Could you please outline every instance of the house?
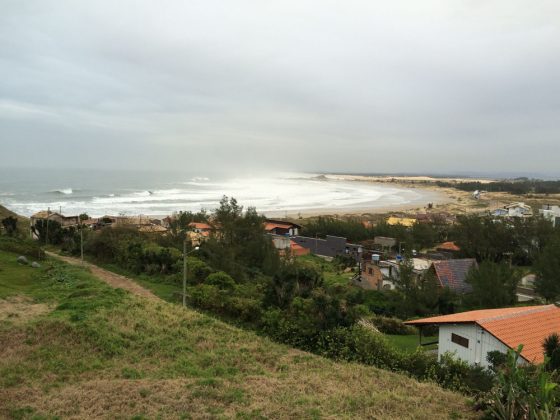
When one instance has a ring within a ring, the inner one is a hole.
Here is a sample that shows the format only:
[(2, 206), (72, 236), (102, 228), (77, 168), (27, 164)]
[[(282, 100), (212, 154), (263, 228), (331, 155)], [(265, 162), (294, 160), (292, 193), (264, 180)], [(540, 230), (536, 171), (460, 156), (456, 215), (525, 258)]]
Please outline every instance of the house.
[(534, 306), (479, 310), (408, 321), (404, 324), (415, 326), (421, 328), (427, 325), (434, 325), (439, 327), (438, 349), (438, 358), (447, 353), (453, 353), (460, 359), (472, 364), (488, 367), (487, 354), (494, 351), (505, 353), (510, 349), (517, 349), (518, 345), (523, 345), (520, 363), (542, 363), (544, 359), (542, 344), (545, 338), (554, 333), (560, 333), (560, 309), (554, 305), (540, 305)]
[(327, 235), (325, 239), (315, 238), (300, 236), (294, 236), (290, 238), (300, 246), (309, 250), (311, 254), (332, 258), (341, 255), (352, 255), (357, 262), (360, 258), (363, 250), (361, 245), (348, 243), (346, 239), (347, 238)]
[(209, 237), (212, 231), (212, 226), (206, 223), (200, 222), (192, 222), (188, 225), (192, 230), (193, 232), (198, 233), (205, 237)]
[(264, 227), (266, 232), (271, 234), (278, 235), (297, 236), (301, 227), (300, 225), (290, 222), (267, 219)]
[(411, 227), (418, 221), (414, 218), (410, 218), (394, 216), (392, 216), (387, 219), (386, 223), (392, 226), (399, 225), (401, 225), (407, 227)]
[(48, 211), (40, 211), (34, 214), (30, 218), (30, 226), (31, 234), (33, 239), (39, 239), (38, 235), (36, 232), (36, 227), (38, 223), (51, 222), (55, 222), (59, 224), (63, 228), (68, 228), (76, 226), (80, 224), (79, 216), (65, 216), (60, 213)]
[(531, 217), (533, 214), (532, 208), (521, 201), (516, 203), (512, 203), (501, 208), (495, 210), (490, 214), (495, 217)]
[(555, 205), (545, 204), (539, 211), (539, 215), (546, 219), (550, 221), (554, 227), (560, 226), (560, 205)]
[(366, 290), (379, 290), (383, 289), (384, 285), (384, 277), (382, 272), (377, 261), (370, 260), (362, 261), (361, 267), (361, 271), (359, 275), (355, 276), (352, 280), (353, 284)]
[(435, 279), (440, 287), (444, 288), (448, 288), (452, 291), (459, 294), (467, 293), (473, 290), (472, 289), (471, 285), (466, 282), (467, 276), (469, 272), (472, 268), (477, 266), (477, 263), (475, 259), (465, 258), (467, 259), (451, 259), (447, 260), (433, 261), (426, 274), (426, 276), (430, 276)]

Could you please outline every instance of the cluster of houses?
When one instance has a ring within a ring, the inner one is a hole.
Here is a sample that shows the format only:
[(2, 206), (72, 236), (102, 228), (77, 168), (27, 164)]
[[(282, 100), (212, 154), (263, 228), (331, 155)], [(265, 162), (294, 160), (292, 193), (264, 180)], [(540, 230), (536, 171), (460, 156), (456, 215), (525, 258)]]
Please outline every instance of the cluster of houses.
[[(473, 311), (408, 321), (407, 324), (418, 327), (422, 339), (422, 328), (429, 325), (439, 327), (438, 356), (450, 351), (464, 361), (484, 367), (488, 366), (487, 354), (494, 351), (505, 352), (509, 349), (516, 349), (519, 344), (524, 344), (519, 363), (543, 363), (542, 341), (552, 333), (560, 333), (560, 309), (554, 305), (531, 306)], [(264, 226), (265, 233), (270, 236), (275, 247), (284, 255), (299, 256), (311, 254), (330, 259), (339, 256), (351, 256), (356, 262), (357, 270), (350, 280), (352, 284), (367, 290), (390, 290), (395, 288), (402, 268), (402, 260), (396, 239), (378, 236), (366, 247), (348, 242), (346, 238), (328, 235), (324, 238), (301, 236), (301, 225), (283, 220), (266, 219)], [(421, 255), (414, 255), (411, 262), (414, 275), (418, 281), (428, 276), (440, 287), (449, 289), (458, 294), (471, 292), (471, 287), (466, 281), (469, 271), (478, 264), (475, 259), (457, 257), (461, 250), (454, 242), (444, 242), (428, 253)], [(119, 226), (132, 226), (143, 232), (165, 234), (170, 230), (175, 216), (158, 219), (142, 216), (110, 216), (82, 219), (78, 216), (65, 216), (57, 212), (41, 211), (31, 217), (31, 232), (35, 235), (34, 225), (42, 220), (57, 221), (64, 229), (80, 225), (95, 229)], [(393, 216), (386, 220), (388, 224), (410, 227), (417, 223), (426, 223), (438, 220), (452, 223), (452, 216), (445, 214), (418, 214), (414, 216)], [(531, 207), (521, 203), (513, 203), (490, 213), (497, 218), (531, 217), (533, 213)], [(188, 239), (197, 244), (209, 238), (215, 229), (210, 224), (193, 222), (187, 234)], [(560, 225), (560, 205), (545, 205), (538, 213), (554, 225)], [(520, 286), (519, 301), (533, 299), (531, 283), (535, 280), (528, 275)]]

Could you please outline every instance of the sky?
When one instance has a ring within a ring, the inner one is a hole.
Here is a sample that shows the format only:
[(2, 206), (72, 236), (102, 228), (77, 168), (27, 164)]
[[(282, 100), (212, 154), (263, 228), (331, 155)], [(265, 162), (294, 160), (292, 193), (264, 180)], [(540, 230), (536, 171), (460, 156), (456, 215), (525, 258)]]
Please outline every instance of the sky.
[(525, 1), (515, 0), (394, 0), (390, 1), (358, 0), (148, 1), (0, 0), (0, 166), (189, 170), (230, 169), (389, 173), (534, 173), (560, 176), (560, 3), (556, 0)]

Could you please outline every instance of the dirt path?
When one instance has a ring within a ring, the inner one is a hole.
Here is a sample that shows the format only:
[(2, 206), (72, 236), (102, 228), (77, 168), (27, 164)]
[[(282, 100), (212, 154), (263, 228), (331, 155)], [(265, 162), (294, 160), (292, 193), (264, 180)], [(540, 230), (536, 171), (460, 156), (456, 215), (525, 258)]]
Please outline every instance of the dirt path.
[[(136, 295), (152, 299), (160, 300), (160, 298), (131, 279), (106, 270), (88, 262), (84, 262), (84, 266), (90, 269), (91, 272), (98, 278), (113, 287), (124, 289)], [(77, 265), (82, 266), (81, 259), (59, 255), (52, 252), (46, 251), (46, 254), (51, 257), (56, 258), (72, 265)]]

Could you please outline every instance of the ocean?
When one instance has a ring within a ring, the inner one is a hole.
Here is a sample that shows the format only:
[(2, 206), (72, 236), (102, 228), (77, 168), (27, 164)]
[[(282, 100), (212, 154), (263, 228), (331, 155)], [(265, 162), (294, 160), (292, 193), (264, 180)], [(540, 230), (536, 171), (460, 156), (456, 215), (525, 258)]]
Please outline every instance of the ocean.
[(0, 169), (0, 204), (21, 215), (29, 216), (38, 211), (49, 209), (68, 215), (86, 213), (93, 217), (108, 215), (146, 215), (161, 216), (180, 211), (214, 210), (224, 194), (236, 198), (242, 206), (255, 206), (258, 212), (274, 217), (288, 214), (293, 216), (299, 213), (324, 213), (362, 209), (365, 211), (411, 204), (425, 204), (434, 198), (430, 193), (415, 189), (408, 189), (363, 182), (339, 180), (317, 174), (300, 173), (260, 174), (229, 174), (174, 172), (162, 172), (41, 169), (5, 169)]

